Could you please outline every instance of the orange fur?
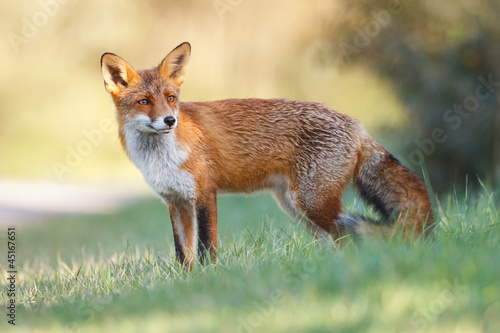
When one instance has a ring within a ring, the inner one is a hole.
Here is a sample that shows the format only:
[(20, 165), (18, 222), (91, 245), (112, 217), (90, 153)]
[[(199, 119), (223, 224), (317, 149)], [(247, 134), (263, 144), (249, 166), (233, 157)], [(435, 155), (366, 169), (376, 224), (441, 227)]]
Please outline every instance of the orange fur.
[[(305, 223), (309, 230), (317, 236), (331, 236), (336, 239), (347, 233), (359, 233), (400, 228), (409, 239), (429, 231), (433, 221), (429, 199), (422, 181), (402, 165), (370, 136), (359, 122), (348, 116), (334, 111), (319, 103), (296, 101), (281, 99), (236, 99), (206, 102), (179, 103), (180, 86), (184, 80), (190, 54), (190, 44), (183, 43), (171, 52), (158, 67), (136, 72), (122, 59), (112, 54), (104, 54), (101, 61), (104, 80), (117, 108), (121, 143), (134, 163), (141, 169), (147, 182), (169, 207), (176, 243), (176, 251), (179, 259), (192, 266), (197, 238), (199, 257), (202, 261), (207, 250), (214, 262), (217, 248), (217, 218), (216, 195), (220, 192), (248, 192), (266, 189), (271, 190), (284, 210), (297, 220)], [(365, 219), (355, 219), (342, 214), (342, 194), (351, 177), (363, 197), (378, 209), (388, 224), (380, 227)]]

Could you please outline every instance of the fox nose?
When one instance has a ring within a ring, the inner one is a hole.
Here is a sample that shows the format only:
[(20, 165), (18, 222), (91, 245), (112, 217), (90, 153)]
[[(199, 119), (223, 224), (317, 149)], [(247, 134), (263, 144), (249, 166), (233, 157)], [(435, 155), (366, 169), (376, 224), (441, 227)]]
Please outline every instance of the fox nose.
[(175, 117), (171, 116), (167, 116), (164, 120), (165, 124), (170, 127), (171, 127), (175, 124), (176, 120)]

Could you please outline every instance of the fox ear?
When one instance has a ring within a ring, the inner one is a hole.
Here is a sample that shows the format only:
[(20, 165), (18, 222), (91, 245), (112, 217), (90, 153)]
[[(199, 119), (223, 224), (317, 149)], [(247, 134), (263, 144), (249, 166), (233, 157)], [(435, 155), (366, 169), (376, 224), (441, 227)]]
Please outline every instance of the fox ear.
[(190, 58), (191, 51), (191, 47), (188, 42), (184, 42), (178, 46), (173, 50), (165, 57), (161, 63), (158, 68), (159, 73), (164, 79), (169, 80), (179, 87), (184, 82), (186, 71), (188, 67)]
[(114, 94), (118, 94), (122, 90), (126, 88), (129, 84), (140, 79), (139, 75), (135, 71), (126, 61), (116, 55), (112, 53), (104, 53), (101, 58), (101, 72), (104, 79), (106, 89), (109, 93)]

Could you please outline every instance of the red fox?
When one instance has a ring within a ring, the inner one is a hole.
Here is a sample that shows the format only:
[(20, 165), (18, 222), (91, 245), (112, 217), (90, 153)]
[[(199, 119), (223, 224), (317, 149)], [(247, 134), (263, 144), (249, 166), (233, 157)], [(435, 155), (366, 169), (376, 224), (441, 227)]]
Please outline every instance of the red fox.
[[(107, 91), (111, 94), (117, 110), (120, 140), (130, 159), (141, 171), (146, 182), (167, 205), (172, 225), (177, 259), (191, 267), (197, 254), (203, 263), (207, 254), (215, 262), (217, 246), (217, 210), (216, 197), (219, 192), (250, 192), (258, 190), (271, 190), (280, 206), (295, 220), (305, 222), (309, 232), (318, 237), (331, 237), (335, 240), (347, 234), (359, 234), (381, 230), (382, 234), (399, 230), (406, 239), (429, 234), (434, 223), (429, 197), (424, 183), (371, 137), (360, 122), (344, 114), (332, 110), (319, 103), (279, 99), (235, 99), (201, 102), (179, 102), (180, 87), (184, 81), (191, 54), (191, 45), (186, 42), (179, 45), (166, 56), (158, 67), (136, 71), (123, 59), (112, 53), (104, 53), (101, 58), (101, 69)], [(341, 194), (351, 179), (361, 196), (381, 214), (383, 221), (376, 222), (360, 217), (356, 218), (342, 214)]]

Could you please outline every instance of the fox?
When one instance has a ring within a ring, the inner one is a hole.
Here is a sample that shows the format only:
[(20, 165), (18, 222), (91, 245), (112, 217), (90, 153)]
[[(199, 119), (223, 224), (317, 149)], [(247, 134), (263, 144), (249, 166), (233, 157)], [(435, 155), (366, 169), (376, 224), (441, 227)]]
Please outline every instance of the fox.
[[(320, 103), (282, 99), (261, 99), (253, 98), (195, 102), (180, 102), (180, 88), (184, 81), (191, 56), (191, 44), (184, 42), (172, 50), (157, 67), (136, 70), (123, 59), (113, 53), (105, 52), (101, 58), (101, 72), (106, 90), (110, 93), (116, 109), (120, 142), (129, 158), (142, 173), (145, 181), (168, 207), (173, 232), (176, 260), (192, 268), (198, 258), (200, 263), (216, 262), (218, 240), (217, 197), (218, 193), (247, 193), (264, 190), (271, 191), (280, 207), (296, 222), (305, 224), (307, 230), (316, 238), (337, 241), (349, 235), (359, 236), (378, 233), (386, 235), (399, 231), (404, 239), (409, 241), (430, 235), (435, 224), (426, 185), (416, 174), (404, 166), (372, 137), (358, 120), (329, 108)], [(380, 214), (380, 220), (344, 214), (342, 204), (342, 195), (350, 180), (363, 199)]]

